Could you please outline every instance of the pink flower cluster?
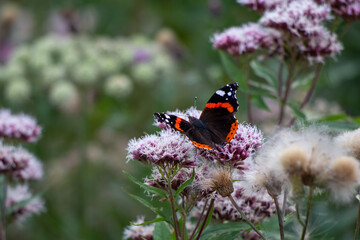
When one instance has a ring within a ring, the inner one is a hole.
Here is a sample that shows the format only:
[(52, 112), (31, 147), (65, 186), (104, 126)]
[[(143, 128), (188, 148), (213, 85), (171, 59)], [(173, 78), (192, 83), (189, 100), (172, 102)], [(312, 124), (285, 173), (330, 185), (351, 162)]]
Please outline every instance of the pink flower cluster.
[(14, 115), (8, 110), (0, 110), (0, 137), (7, 138), (14, 138), (23, 140), (28, 142), (32, 142), (37, 140), (41, 132), (41, 127), (37, 124), (35, 120), (29, 116), (22, 114)]
[(33, 180), (42, 178), (43, 174), (42, 164), (37, 158), (26, 150), (20, 147), (8, 146), (4, 145), (0, 143), (0, 173), (9, 173), (13, 178), (21, 180)]
[(258, 24), (254, 23), (250, 23), (239, 27), (232, 27), (220, 33), (216, 33), (211, 39), (212, 44), (213, 42), (213, 47), (224, 51), (228, 53), (233, 56), (237, 56), (242, 54), (251, 53), (257, 50), (264, 49), (268, 49), (270, 53), (274, 51), (279, 48), (278, 46), (281, 40), (278, 33), (270, 29), (265, 28)]
[(170, 129), (165, 129), (155, 134), (143, 136), (142, 138), (130, 140), (127, 149), (128, 153), (127, 160), (134, 159), (144, 163), (150, 162), (154, 164), (163, 166), (168, 165), (173, 166), (180, 163), (182, 167), (190, 168), (196, 165), (196, 159), (190, 158), (193, 151), (194, 147), (190, 141), (183, 135)]
[(266, 10), (271, 10), (275, 8), (284, 2), (284, 0), (237, 0), (238, 3), (244, 5), (245, 5), (256, 11), (261, 12), (265, 11)]
[(141, 216), (137, 218), (137, 220), (133, 223), (136, 224), (127, 227), (124, 231), (124, 239), (141, 240), (153, 240), (153, 238), (154, 224), (145, 225), (135, 226), (135, 225), (140, 224), (142, 224), (144, 221), (144, 216)]
[(263, 141), (263, 136), (261, 132), (255, 127), (250, 126), (252, 125), (239, 124), (237, 131), (233, 139), (229, 143), (224, 146), (218, 146), (212, 151), (202, 149), (198, 149), (199, 155), (207, 160), (218, 162), (224, 164), (229, 164), (241, 168), (242, 164), (242, 161), (246, 159), (252, 153), (258, 149), (262, 145)]
[(29, 201), (28, 203), (15, 208), (11, 213), (11, 219), (20, 222), (24, 221), (29, 216), (34, 214), (38, 214), (44, 211), (44, 203), (41, 199), (36, 197), (34, 198), (30, 192), (29, 191), (28, 186), (24, 185), (17, 185), (19, 186), (12, 187), (8, 187), (7, 192), (7, 196), (5, 204), (6, 209), (7, 208), (11, 208), (18, 205), (20, 203), (25, 201)]

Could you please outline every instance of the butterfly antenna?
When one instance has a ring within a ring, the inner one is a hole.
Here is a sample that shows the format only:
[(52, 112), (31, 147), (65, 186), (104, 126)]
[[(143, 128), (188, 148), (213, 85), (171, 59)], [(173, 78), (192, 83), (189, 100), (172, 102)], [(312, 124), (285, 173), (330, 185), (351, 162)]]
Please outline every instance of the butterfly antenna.
[(194, 100), (194, 107), (197, 108), (197, 97), (195, 97)]

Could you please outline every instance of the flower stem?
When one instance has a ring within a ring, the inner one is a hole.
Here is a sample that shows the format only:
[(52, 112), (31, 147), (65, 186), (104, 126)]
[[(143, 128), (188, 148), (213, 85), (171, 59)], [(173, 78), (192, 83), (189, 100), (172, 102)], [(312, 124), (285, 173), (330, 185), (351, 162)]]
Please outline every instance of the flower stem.
[(172, 192), (171, 183), (172, 178), (167, 173), (168, 186), (168, 190), (170, 203), (171, 205), (172, 215), (174, 223), (174, 228), (175, 232), (176, 240), (178, 240), (181, 235), (180, 231), (177, 217), (176, 213), (175, 202), (174, 197)]
[(231, 195), (228, 196), (228, 197), (233, 205), (237, 210), (242, 218), (243, 219), (244, 219), (246, 223), (250, 225), (250, 226), (261, 238), (265, 240), (265, 237), (263, 235), (253, 224), (245, 215), (241, 210), (240, 208), (235, 201)]
[(3, 177), (3, 189), (1, 207), (1, 218), (0, 235), (0, 239), (2, 240), (6, 240), (6, 217), (5, 219), (6, 211), (6, 205), (7, 191), (7, 178), (5, 174)]
[(205, 212), (207, 205), (209, 199), (206, 199), (205, 203), (200, 216), (198, 221), (189, 238), (191, 240), (196, 232), (199, 226)]
[(283, 81), (283, 67), (284, 63), (282, 62), (280, 62), (278, 73), (278, 96), (280, 99), (282, 95)]
[(355, 232), (354, 240), (357, 240), (359, 236), (360, 222), (360, 202), (359, 200), (358, 213), (357, 221), (356, 225)]
[(211, 201), (207, 211), (207, 213), (203, 221), (202, 225), (198, 234), (196, 240), (199, 240), (203, 230), (205, 229), (205, 227), (207, 220), (208, 219), (212, 208), (214, 204), (215, 199), (211, 199)]
[(310, 212), (312, 204), (313, 196), (313, 186), (310, 186), (308, 199), (307, 208), (306, 217), (303, 229), (302, 231), (301, 240), (304, 240), (305, 238), (305, 236), (309, 220)]
[(304, 224), (300, 216), (299, 205), (298, 201), (296, 201), (296, 206), (295, 204), (296, 210), (296, 214), (298, 221), (302, 226), (303, 228), (304, 226)]
[(285, 109), (288, 99), (289, 94), (291, 87), (291, 83), (292, 85), (294, 71), (295, 66), (292, 64), (290, 64), (290, 68), (286, 82), (286, 86), (285, 90), (284, 95), (281, 100), (282, 100), (280, 110), (278, 122), (279, 127), (281, 125), (284, 117)]
[[(285, 239), (284, 234), (284, 221), (283, 214), (280, 207), (277, 197), (278, 196), (273, 195), (269, 193), (269, 195), (273, 198), (276, 208), (276, 210), (278, 218), (279, 227), (280, 235), (280, 239), (283, 240)], [(282, 210), (285, 211), (285, 209)]]
[[(314, 91), (316, 84), (321, 72), (322, 66), (322, 64), (318, 64), (315, 71), (315, 75), (312, 81), (312, 83), (303, 101), (300, 106), (300, 110), (301, 108), (302, 110), (309, 101)], [(296, 119), (294, 116), (289, 123), (288, 125), (289, 127), (293, 125)]]

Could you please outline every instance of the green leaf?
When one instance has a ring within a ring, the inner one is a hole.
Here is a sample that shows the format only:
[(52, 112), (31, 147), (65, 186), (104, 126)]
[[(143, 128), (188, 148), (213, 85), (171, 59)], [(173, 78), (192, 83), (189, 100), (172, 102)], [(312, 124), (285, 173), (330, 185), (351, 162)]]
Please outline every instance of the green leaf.
[(152, 224), (157, 222), (161, 222), (165, 221), (165, 218), (161, 217), (159, 217), (151, 221), (144, 222), (140, 224), (135, 224), (132, 222), (129, 223), (134, 226), (139, 226)]
[(233, 222), (229, 223), (215, 225), (211, 225), (205, 230), (201, 236), (201, 239), (212, 239), (211, 237), (215, 235), (216, 234), (220, 234), (232, 232), (239, 232), (240, 230), (244, 230), (249, 228), (249, 226), (247, 223), (243, 222)]
[(278, 81), (276, 75), (272, 70), (267, 68), (267, 67), (261, 65), (256, 61), (252, 61), (250, 64), (255, 74), (259, 77), (267, 81), (269, 85), (273, 87), (276, 91), (278, 88)]
[(192, 177), (183, 183), (177, 190), (174, 196), (175, 197), (176, 197), (188, 186), (192, 183), (195, 177), (195, 168), (193, 168), (193, 170)]
[(239, 83), (239, 89), (247, 89), (246, 79), (243, 73), (236, 64), (234, 60), (232, 57), (225, 53), (221, 51), (219, 51), (220, 56), (221, 60), (226, 72), (232, 80)]
[(349, 120), (349, 118), (346, 114), (342, 113), (334, 115), (329, 115), (316, 120), (320, 121), (324, 121), (331, 122), (342, 120), (347, 120), (345, 121)]
[(155, 225), (154, 231), (153, 232), (153, 236), (154, 240), (164, 240), (171, 239), (171, 234), (170, 230), (166, 224), (164, 223), (166, 222), (157, 222)]
[(146, 183), (141, 182), (135, 178), (125, 171), (122, 172), (133, 182), (138, 185), (145, 190), (150, 192), (154, 194), (156, 194), (162, 197), (167, 198), (167, 192), (165, 190), (151, 186), (144, 184)]
[(291, 87), (292, 89), (303, 88), (309, 88), (314, 78), (314, 72), (311, 73), (299, 79), (297, 79), (292, 83)]
[(121, 189), (125, 192), (130, 196), (135, 199), (148, 208), (155, 213), (161, 216), (162, 217), (166, 218), (163, 213), (158, 209), (160, 208), (155, 207), (148, 201), (140, 197), (135, 195), (128, 192), (123, 188)]
[(271, 111), (266, 104), (261, 96), (252, 96), (251, 99), (252, 103), (257, 107), (266, 111), (271, 112)]
[(290, 103), (286, 104), (288, 105), (293, 114), (297, 119), (306, 120), (306, 115), (302, 112), (300, 108), (294, 104)]

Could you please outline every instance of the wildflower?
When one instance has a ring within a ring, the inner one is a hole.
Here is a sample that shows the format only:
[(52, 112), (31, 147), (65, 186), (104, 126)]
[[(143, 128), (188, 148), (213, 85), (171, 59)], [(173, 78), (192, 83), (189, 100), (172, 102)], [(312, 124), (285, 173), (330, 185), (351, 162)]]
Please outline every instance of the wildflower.
[(21, 223), (27, 218), (32, 215), (42, 213), (45, 209), (43, 200), (37, 197), (34, 198), (29, 191), (28, 186), (24, 185), (20, 185), (13, 187), (8, 187), (7, 191), (7, 195), (6, 199), (5, 206), (8, 209), (15, 207), (11, 212), (10, 217), (14, 220)]
[(104, 86), (104, 89), (107, 94), (111, 96), (118, 97), (125, 97), (131, 94), (133, 88), (133, 84), (131, 80), (125, 75), (116, 75), (107, 79)]
[(256, 11), (261, 12), (265, 11), (266, 10), (272, 10), (276, 8), (276, 7), (280, 5), (285, 1), (283, 0), (237, 0), (238, 3), (241, 4), (245, 5), (251, 8)]
[(23, 103), (27, 100), (29, 99), (31, 92), (31, 87), (27, 81), (25, 79), (19, 78), (20, 79), (15, 79), (12, 81), (8, 82), (6, 86), (5, 87), (5, 96), (8, 101), (16, 104)]
[(40, 179), (43, 175), (43, 171), (41, 162), (33, 155), (26, 150), (20, 147), (16, 147), (0, 144), (0, 172), (10, 174), (13, 178), (21, 180), (29, 180)]
[(147, 163), (148, 161), (157, 165), (164, 166), (174, 166), (178, 164), (182, 165), (184, 167), (193, 167), (196, 163), (196, 159), (191, 159), (191, 154), (194, 148), (192, 144), (181, 134), (170, 129), (166, 129), (159, 132), (155, 134), (145, 136), (139, 139), (134, 139), (130, 140), (127, 149), (128, 153), (127, 158), (128, 160), (135, 159), (141, 162)]
[(83, 85), (93, 85), (97, 81), (99, 74), (99, 72), (96, 66), (95, 67), (92, 63), (86, 62), (81, 62), (81, 64), (79, 64), (73, 68), (73, 72), (72, 75), (75, 82), (80, 84)]
[(335, 140), (339, 145), (352, 153), (356, 158), (360, 160), (360, 127), (359, 129), (352, 131), (350, 131), (343, 133), (335, 138)]
[(226, 197), (230, 195), (234, 190), (234, 189), (232, 181), (232, 174), (230, 169), (222, 168), (218, 169), (216, 169), (212, 171), (211, 176), (209, 176), (209, 178), (204, 181), (204, 185), (203, 188), (209, 188), (215, 191), (221, 195), (222, 197)]
[(289, 32), (296, 36), (312, 34), (314, 26), (318, 25), (323, 21), (331, 18), (330, 14), (331, 10), (329, 6), (325, 4), (321, 5), (316, 4), (314, 1), (310, 0), (300, 1), (293, 1), (287, 4), (284, 4), (277, 8), (272, 11), (266, 11), (260, 20), (260, 23), (266, 26), (284, 31)]
[(133, 66), (132, 70), (132, 74), (135, 80), (142, 83), (150, 83), (154, 80), (156, 79), (157, 69), (154, 69), (153, 65), (151, 63), (147, 62), (146, 63), (142, 62)]
[(61, 81), (57, 82), (53, 85), (52, 86), (50, 90), (50, 95), (49, 97), (52, 104), (67, 112), (72, 112), (72, 110), (77, 108), (77, 106), (79, 99), (79, 94), (76, 88), (72, 82), (66, 81)]
[(263, 136), (261, 132), (255, 127), (248, 125), (243, 124), (239, 124), (237, 131), (232, 140), (227, 144), (223, 146), (217, 146), (211, 151), (200, 149), (197, 150), (200, 155), (207, 160), (218, 162), (222, 164), (229, 164), (241, 168), (242, 164), (242, 161), (249, 157), (250, 154), (254, 152), (262, 145), (263, 141)]
[[(136, 226), (132, 225), (125, 228), (124, 233), (124, 239), (141, 240), (145, 239), (146, 240), (153, 240), (153, 238), (154, 224), (147, 224), (149, 225), (144, 225)], [(137, 217), (137, 220), (133, 223), (136, 225), (140, 224), (144, 222), (144, 216), (139, 216), (141, 217)]]
[(239, 27), (233, 27), (228, 29), (221, 33), (217, 33), (213, 36), (211, 40), (214, 48), (220, 49), (228, 53), (233, 56), (237, 56), (242, 54), (251, 53), (257, 50), (264, 49), (277, 49), (278, 41), (273, 31), (265, 28), (258, 24), (254, 23), (250, 23)]
[(360, 1), (358, 0), (317, 0), (317, 2), (330, 4), (331, 5), (331, 9), (334, 14), (338, 15), (343, 18), (347, 21), (355, 21), (359, 19), (360, 15)]
[(41, 132), (41, 128), (32, 117), (22, 114), (13, 115), (9, 110), (4, 110), (0, 110), (0, 137), (7, 138), (14, 138), (23, 140), (28, 142), (32, 142), (37, 140)]

